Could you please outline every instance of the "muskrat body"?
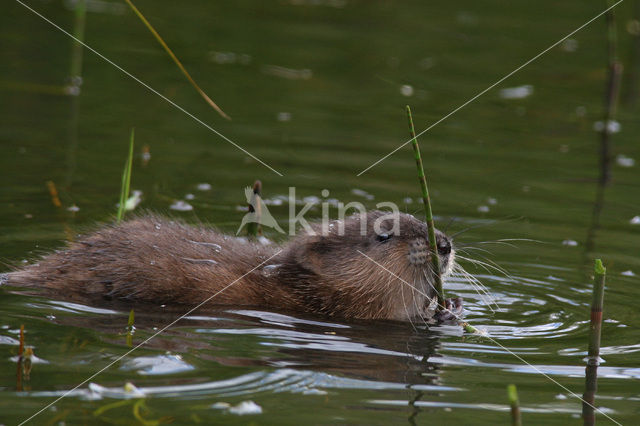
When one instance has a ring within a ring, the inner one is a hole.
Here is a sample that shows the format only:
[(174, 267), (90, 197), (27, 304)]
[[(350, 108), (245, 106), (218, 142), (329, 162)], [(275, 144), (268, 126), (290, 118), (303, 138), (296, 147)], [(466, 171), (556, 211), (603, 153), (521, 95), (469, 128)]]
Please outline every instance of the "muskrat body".
[[(409, 320), (419, 317), (432, 317), (435, 294), (426, 225), (409, 214), (400, 214), (396, 225), (387, 212), (375, 211), (364, 215), (357, 215), (329, 224), (323, 233), (319, 225), (314, 227), (316, 234), (299, 235), (283, 246), (266, 245), (226, 235), (205, 226), (192, 226), (155, 215), (142, 216), (117, 225), (106, 226), (29, 266), (8, 274), (5, 278), (8, 285), (37, 288), (54, 297), (78, 300), (87, 299), (118, 299), (156, 304), (181, 304), (194, 306), (211, 297), (210, 305), (239, 305), (316, 313), (345, 318)], [(438, 230), (437, 241), (443, 277), (450, 273), (454, 260), (454, 253), (449, 239)]]

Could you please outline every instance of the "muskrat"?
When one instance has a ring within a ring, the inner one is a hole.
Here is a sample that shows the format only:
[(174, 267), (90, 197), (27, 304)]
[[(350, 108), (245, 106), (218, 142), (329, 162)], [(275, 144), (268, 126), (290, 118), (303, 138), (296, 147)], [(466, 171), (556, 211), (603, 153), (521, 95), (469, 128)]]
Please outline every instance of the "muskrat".
[[(51, 296), (77, 300), (123, 299), (138, 303), (196, 305), (215, 295), (208, 303), (218, 305), (239, 305), (314, 313), (344, 318), (408, 320), (433, 317), (435, 295), (426, 224), (408, 214), (399, 213), (396, 222), (389, 218), (389, 212), (375, 211), (362, 215), (358, 214), (329, 224), (322, 234), (319, 223), (312, 228), (319, 232), (300, 234), (284, 245), (264, 244), (226, 235), (205, 226), (193, 226), (152, 214), (141, 216), (119, 224), (108, 225), (22, 269), (5, 275), (6, 284), (21, 287), (39, 288)], [(444, 233), (436, 231), (442, 276), (446, 277), (452, 271), (454, 256), (451, 241)], [(447, 306), (461, 311), (460, 301), (449, 301)]]

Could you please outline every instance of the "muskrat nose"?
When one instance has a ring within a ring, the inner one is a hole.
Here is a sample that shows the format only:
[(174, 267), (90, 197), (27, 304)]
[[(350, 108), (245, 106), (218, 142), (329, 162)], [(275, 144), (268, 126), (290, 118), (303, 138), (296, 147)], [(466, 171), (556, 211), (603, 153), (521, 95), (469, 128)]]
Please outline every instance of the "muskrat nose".
[(444, 240), (438, 242), (438, 251), (439, 255), (443, 256), (447, 255), (451, 253), (451, 244), (449, 240), (448, 239), (444, 239)]

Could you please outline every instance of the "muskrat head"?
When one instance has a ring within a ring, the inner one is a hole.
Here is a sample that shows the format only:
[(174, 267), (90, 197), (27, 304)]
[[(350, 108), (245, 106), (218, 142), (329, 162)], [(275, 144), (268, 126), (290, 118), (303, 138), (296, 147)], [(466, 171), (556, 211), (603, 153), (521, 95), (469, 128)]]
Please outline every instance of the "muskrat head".
[[(285, 256), (288, 260), (286, 267), (303, 279), (292, 285), (299, 294), (302, 289), (305, 300), (314, 310), (331, 315), (360, 318), (379, 318), (405, 320), (428, 315), (428, 308), (435, 296), (434, 279), (426, 224), (408, 214), (375, 211), (365, 214), (356, 214), (344, 220), (315, 226), (312, 233), (296, 237), (287, 250)], [(454, 261), (454, 252), (449, 238), (444, 233), (435, 230), (442, 277), (449, 275)]]

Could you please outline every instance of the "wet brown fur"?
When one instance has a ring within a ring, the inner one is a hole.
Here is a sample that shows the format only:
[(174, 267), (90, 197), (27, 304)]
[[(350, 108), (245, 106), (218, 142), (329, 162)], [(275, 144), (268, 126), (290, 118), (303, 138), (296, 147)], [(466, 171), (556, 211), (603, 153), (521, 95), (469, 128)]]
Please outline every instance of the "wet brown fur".
[[(23, 269), (8, 274), (8, 285), (37, 288), (54, 297), (77, 300), (85, 298), (125, 299), (136, 302), (195, 305), (214, 295), (209, 304), (254, 306), (286, 310), (311, 312), (346, 318), (376, 318), (406, 320), (420, 316), (430, 316), (426, 308), (434, 294), (432, 283), (425, 224), (409, 215), (401, 214), (400, 233), (382, 242), (373, 229), (373, 222), (387, 212), (370, 212), (367, 216), (366, 236), (360, 233), (360, 215), (353, 216), (344, 220), (344, 235), (339, 235), (340, 222), (333, 222), (327, 235), (299, 235), (283, 246), (265, 245), (225, 235), (207, 227), (187, 225), (181, 222), (153, 215), (136, 218), (118, 225), (107, 226)], [(440, 255), (445, 273), (451, 269), (453, 254)], [(438, 232), (438, 245), (449, 242), (445, 235)], [(390, 231), (392, 222), (384, 220), (382, 232)], [(320, 231), (319, 224), (313, 228)]]

